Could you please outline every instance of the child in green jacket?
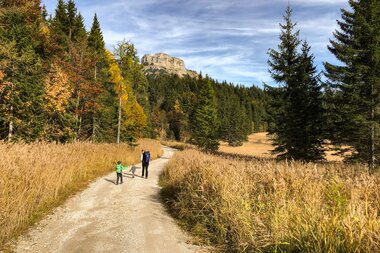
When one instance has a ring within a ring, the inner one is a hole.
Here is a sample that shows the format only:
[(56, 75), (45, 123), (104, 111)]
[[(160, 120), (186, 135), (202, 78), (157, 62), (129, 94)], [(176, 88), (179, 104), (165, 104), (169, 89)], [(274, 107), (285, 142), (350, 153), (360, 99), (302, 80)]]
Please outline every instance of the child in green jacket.
[(124, 183), (123, 182), (123, 180), (122, 171), (128, 168), (128, 166), (126, 166), (124, 167), (121, 163), (121, 161), (118, 161), (116, 166), (116, 170), (117, 178), (116, 185), (118, 185), (119, 181), (120, 178), (120, 184)]

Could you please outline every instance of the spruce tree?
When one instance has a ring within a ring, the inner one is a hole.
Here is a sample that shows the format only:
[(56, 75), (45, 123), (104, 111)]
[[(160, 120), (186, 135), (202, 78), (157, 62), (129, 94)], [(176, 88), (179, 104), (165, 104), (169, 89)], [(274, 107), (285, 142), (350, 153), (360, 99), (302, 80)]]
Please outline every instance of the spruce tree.
[(66, 5), (67, 21), (67, 32), (69, 33), (65, 34), (69, 37), (69, 40), (74, 40), (75, 36), (75, 29), (77, 25), (81, 25), (78, 23), (77, 17), (78, 13), (77, 14), (77, 9), (74, 1), (73, 0), (69, 0)]
[(75, 18), (74, 23), (73, 29), (73, 33), (72, 37), (75, 42), (82, 42), (82, 43), (86, 42), (87, 38), (87, 32), (85, 28), (84, 21), (83, 17), (81, 13), (78, 13)]
[(89, 34), (88, 41), (88, 46), (94, 50), (98, 55), (104, 55), (105, 45), (105, 44), (100, 26), (96, 13), (94, 16), (92, 25), (91, 30)]
[(94, 136), (95, 123), (94, 114), (100, 108), (99, 97), (102, 91), (99, 82), (94, 82), (94, 67), (97, 60), (93, 53), (88, 47), (87, 40), (87, 36), (82, 15), (78, 12), (74, 0), (69, 0), (66, 4), (63, 0), (59, 0), (54, 17), (51, 23), (52, 31), (52, 44), (55, 44), (55, 56), (52, 60), (54, 64), (59, 65), (63, 67), (62, 71), (67, 74), (72, 87), (72, 91), (67, 113), (74, 115), (74, 123), (71, 127), (75, 133), (75, 139), (83, 140), (87, 140)]
[(227, 89), (222, 89), (221, 92), (225, 94), (221, 95), (218, 91), (219, 95), (217, 98), (218, 104), (218, 116), (220, 123), (220, 138), (224, 141), (228, 142), (229, 146), (240, 146), (247, 136), (247, 128), (249, 128), (246, 123), (247, 119), (247, 115), (239, 102), (239, 97), (234, 93), (232, 85)]
[(58, 0), (58, 3), (56, 8), (54, 17), (52, 20), (52, 25), (53, 35), (56, 42), (59, 46), (68, 47), (68, 39), (66, 35), (70, 32), (68, 32), (69, 27), (68, 16), (66, 10), (66, 5), (64, 1), (62, 0)]
[(323, 144), (325, 115), (325, 111), (322, 105), (323, 101), (322, 87), (316, 67), (314, 65), (314, 56), (310, 52), (310, 47), (307, 42), (303, 42), (301, 50), (299, 70), (298, 70), (300, 86), (300, 94), (298, 104), (299, 109), (298, 113), (301, 120), (298, 126), (300, 129), (300, 146), (304, 148), (304, 155), (301, 159), (308, 160), (319, 160), (323, 159), (324, 154), (322, 146)]
[(308, 161), (322, 159), (323, 152), (322, 147), (322, 134), (321, 127), (323, 114), (321, 110), (321, 90), (315, 68), (313, 65), (313, 56), (309, 55), (309, 47), (305, 41), (300, 54), (299, 49), (301, 43), (299, 36), (299, 31), (294, 31), (296, 24), (293, 23), (291, 19), (292, 10), (289, 6), (284, 17), (286, 23), (280, 25), (281, 29), (280, 38), (281, 42), (278, 47), (278, 51), (271, 48), (269, 52), (270, 60), (268, 61), (272, 78), (281, 86), (276, 88), (271, 87), (267, 87), (271, 97), (268, 113), (269, 126), (268, 131), (273, 136), (276, 147), (274, 153), (280, 153), (279, 157)]
[(202, 149), (209, 151), (216, 151), (219, 145), (218, 136), (219, 123), (217, 117), (217, 107), (215, 99), (214, 91), (211, 85), (210, 77), (203, 78), (200, 75), (200, 83), (199, 92), (195, 95), (197, 96), (197, 100), (192, 117), (192, 136), (197, 146)]
[(355, 149), (354, 153), (351, 159), (367, 163), (371, 172), (378, 164), (378, 160), (380, 153), (378, 148), (379, 144), (379, 132), (380, 128), (379, 119), (380, 65), (380, 2), (377, 0), (364, 0), (356, 1), (350, 0), (349, 3), (353, 11), (342, 10), (342, 20), (337, 21), (340, 29), (334, 32), (334, 39), (330, 41), (329, 50), (341, 63), (337, 65), (325, 62), (326, 76), (329, 79), (327, 83), (331, 100), (330, 107), (330, 114), (334, 117), (330, 124), (332, 133), (331, 137), (336, 143), (349, 145)]
[(39, 0), (31, 1), (5, 1), (1, 3), (0, 22), (0, 95), (0, 138), (3, 139), (13, 140), (22, 139), (26, 141), (32, 141), (40, 138), (44, 123), (43, 111), (44, 103), (43, 104), (44, 88), (42, 80), (43, 63), (43, 59), (41, 55), (42, 41), (40, 37), (40, 25), (42, 21), (40, 2)]
[(56, 38), (59, 45), (64, 47), (67, 51), (74, 41), (74, 43), (80, 43), (87, 38), (87, 34), (85, 29), (84, 22), (82, 15), (77, 10), (75, 2), (73, 0), (69, 0), (66, 4), (63, 0), (59, 0), (55, 11), (55, 15), (52, 21), (52, 27), (55, 33)]
[(111, 112), (113, 111), (117, 111), (117, 105), (114, 99), (115, 95), (113, 85), (110, 83), (108, 71), (109, 67), (107, 63), (105, 52), (105, 44), (99, 22), (96, 13), (94, 16), (93, 22), (87, 41), (89, 49), (91, 52), (95, 59), (95, 63), (93, 73), (93, 79), (95, 84), (99, 84), (101, 91), (100, 95), (98, 98), (99, 105), (99, 110), (95, 111), (93, 117), (93, 124), (92, 139), (96, 141), (108, 140), (110, 137), (114, 138), (114, 134), (109, 134), (113, 126), (115, 118)]

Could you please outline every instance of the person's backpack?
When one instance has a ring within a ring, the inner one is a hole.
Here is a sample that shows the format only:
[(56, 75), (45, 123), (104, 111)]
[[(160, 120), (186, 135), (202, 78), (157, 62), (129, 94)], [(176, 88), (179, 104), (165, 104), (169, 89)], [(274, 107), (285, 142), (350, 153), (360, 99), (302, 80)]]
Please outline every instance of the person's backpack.
[(145, 163), (149, 163), (150, 159), (150, 152), (149, 151), (145, 151), (143, 154), (143, 162)]

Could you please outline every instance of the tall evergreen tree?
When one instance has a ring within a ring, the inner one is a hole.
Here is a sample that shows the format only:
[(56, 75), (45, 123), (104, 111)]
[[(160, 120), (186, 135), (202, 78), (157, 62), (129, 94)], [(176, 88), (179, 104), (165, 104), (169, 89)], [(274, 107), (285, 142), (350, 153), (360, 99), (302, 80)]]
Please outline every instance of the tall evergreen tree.
[(52, 33), (52, 41), (56, 46), (53, 59), (53, 64), (62, 66), (62, 71), (67, 74), (72, 91), (70, 100), (68, 106), (67, 114), (74, 115), (73, 125), (70, 127), (74, 129), (76, 139), (83, 140), (87, 140), (94, 136), (95, 129), (94, 118), (95, 113), (99, 108), (99, 96), (102, 92), (102, 88), (98, 82), (94, 82), (94, 67), (96, 63), (96, 58), (93, 53), (89, 49), (87, 43), (87, 36), (82, 15), (78, 12), (74, 0), (69, 0), (66, 4), (63, 0), (59, 0), (54, 17), (51, 23)]
[(322, 147), (324, 134), (325, 111), (322, 105), (323, 101), (322, 87), (316, 67), (314, 65), (314, 56), (310, 52), (310, 47), (306, 41), (302, 45), (300, 59), (300, 63), (298, 71), (300, 86), (300, 91), (298, 104), (299, 108), (298, 115), (301, 119), (301, 121), (297, 126), (300, 130), (299, 132), (300, 146), (304, 148), (304, 155), (301, 159), (310, 160), (319, 160), (323, 159), (324, 151)]
[(173, 137), (178, 141), (184, 141), (186, 138), (185, 134), (185, 130), (187, 127), (187, 123), (185, 114), (182, 109), (179, 101), (178, 98), (175, 102), (174, 106), (170, 113), (168, 114), (169, 126), (170, 129), (174, 136)]
[(325, 62), (326, 75), (328, 79), (327, 83), (332, 100), (330, 113), (335, 117), (331, 125), (335, 134), (330, 137), (336, 142), (349, 145), (355, 149), (354, 155), (350, 158), (367, 163), (371, 171), (377, 166), (380, 153), (378, 148), (380, 143), (379, 140), (379, 134), (380, 126), (379, 122), (380, 82), (380, 1), (376, 0), (360, 0), (356, 1), (350, 0), (349, 3), (353, 11), (342, 10), (342, 20), (337, 21), (340, 29), (334, 32), (334, 40), (330, 40), (329, 50), (341, 62), (341, 66)]
[(82, 15), (77, 10), (75, 2), (73, 0), (69, 0), (66, 4), (63, 0), (59, 0), (55, 11), (55, 15), (52, 21), (52, 27), (55, 34), (57, 43), (65, 49), (67, 50), (71, 46), (73, 42), (80, 43), (87, 38), (87, 34), (85, 29), (84, 22)]
[(88, 46), (93, 55), (95, 59), (94, 72), (93, 71), (94, 79), (94, 83), (100, 85), (101, 89), (101, 93), (99, 97), (98, 96), (100, 107), (99, 105), (99, 110), (95, 111), (93, 117), (93, 123), (92, 140), (102, 140), (107, 139), (107, 134), (109, 133), (109, 129), (112, 129), (112, 125), (114, 122), (114, 117), (110, 117), (110, 111), (115, 110), (116, 106), (113, 98), (115, 97), (113, 86), (109, 81), (109, 76), (108, 71), (109, 67), (107, 63), (105, 52), (105, 44), (99, 22), (96, 14), (95, 13), (92, 26), (87, 40)]
[(247, 132), (251, 133), (250, 132), (250, 128), (248, 123), (248, 119), (247, 115), (244, 110), (244, 106), (240, 104), (240, 99), (236, 93), (234, 87), (226, 83), (220, 84), (216, 83), (214, 87), (215, 92), (217, 95), (218, 118), (220, 123), (220, 138), (224, 141), (228, 142), (229, 146), (237, 146), (241, 145), (243, 141), (247, 139)]
[(81, 13), (78, 13), (75, 18), (73, 27), (72, 38), (74, 40), (72, 41), (85, 43), (87, 40), (87, 32), (85, 28), (84, 21), (84, 19)]
[(66, 36), (69, 32), (68, 31), (69, 25), (68, 20), (68, 16), (66, 10), (66, 3), (62, 0), (58, 0), (58, 3), (56, 8), (54, 17), (52, 20), (52, 28), (54, 32), (54, 38), (58, 45), (61, 46), (67, 47), (68, 40)]
[(214, 91), (211, 85), (210, 77), (203, 78), (199, 76), (200, 82), (199, 93), (195, 95), (197, 95), (197, 100), (191, 120), (192, 122), (192, 136), (194, 140), (198, 147), (205, 150), (212, 151), (216, 151), (219, 145), (218, 136), (219, 123), (217, 117), (217, 108)]
[(64, 1), (65, 0), (58, 0), (58, 2), (57, 6), (55, 10), (55, 13), (53, 21), (55, 26), (59, 28), (61, 31), (66, 33), (66, 29), (68, 28), (68, 16), (66, 10), (66, 5)]
[(302, 48), (302, 52), (298, 53), (301, 42), (299, 38), (299, 31), (294, 31), (296, 24), (293, 23), (291, 19), (292, 10), (289, 6), (284, 17), (286, 23), (281, 25), (280, 43), (277, 51), (271, 48), (269, 52), (270, 60), (268, 61), (272, 78), (281, 86), (277, 88), (267, 87), (269, 92), (272, 96), (270, 106), (268, 119), (270, 123), (268, 131), (274, 137), (275, 153), (280, 153), (280, 157), (309, 161), (322, 159), (323, 150), (321, 146), (323, 133), (320, 128), (322, 118), (321, 105), (321, 90), (313, 63), (313, 56), (309, 56), (309, 46), (305, 42)]
[(2, 9), (0, 13), (0, 86), (0, 139), (6, 139), (11, 140), (22, 139), (28, 141), (32, 141), (40, 138), (44, 123), (43, 110), (43, 102), (44, 88), (42, 80), (43, 60), (41, 55), (43, 44), (40, 34), (40, 27), (42, 20), (40, 4), (39, 0), (31, 1), (2, 1), (0, 6)]
[(78, 17), (78, 13), (75, 2), (73, 0), (69, 0), (66, 5), (67, 21), (67, 28), (66, 26), (67, 32), (66, 36), (67, 35), (70, 41), (74, 41), (76, 38), (77, 27), (78, 29), (80, 25), (80, 21)]
[(98, 55), (104, 55), (105, 51), (105, 44), (104, 40), (100, 26), (96, 13), (94, 16), (92, 25), (91, 30), (89, 34), (88, 41), (88, 46), (94, 50)]

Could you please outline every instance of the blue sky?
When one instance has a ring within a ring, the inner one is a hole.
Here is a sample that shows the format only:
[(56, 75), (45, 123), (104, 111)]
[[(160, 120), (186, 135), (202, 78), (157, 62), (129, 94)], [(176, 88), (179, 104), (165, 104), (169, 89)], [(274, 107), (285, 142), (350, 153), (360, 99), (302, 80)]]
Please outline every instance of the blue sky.
[[(115, 0), (111, 1), (97, 0), (76, 0), (77, 7), (84, 17), (87, 29), (90, 29), (94, 13), (97, 13), (100, 22), (107, 48), (111, 50), (116, 43), (124, 39), (132, 41), (138, 49), (139, 58), (145, 54), (163, 52), (183, 59), (188, 69), (199, 71), (221, 81), (225, 80), (237, 84), (262, 86), (263, 81), (272, 84), (267, 64), (268, 57), (267, 52), (269, 48), (277, 48), (279, 41), (278, 37), (280, 32), (279, 23), (283, 21), (283, 15), (289, 0)], [(327, 50), (328, 41), (332, 36), (332, 32), (337, 28), (336, 19), (340, 19), (340, 8), (348, 8), (348, 0), (294, 0), (289, 2), (293, 9), (293, 21), (297, 22), (298, 26), (301, 31), (301, 39), (306, 39), (311, 46), (311, 50), (315, 57), (315, 62), (321, 71), (323, 61), (336, 62), (334, 57)], [(41, 0), (47, 7), (49, 13), (53, 13), (58, 0)]]

